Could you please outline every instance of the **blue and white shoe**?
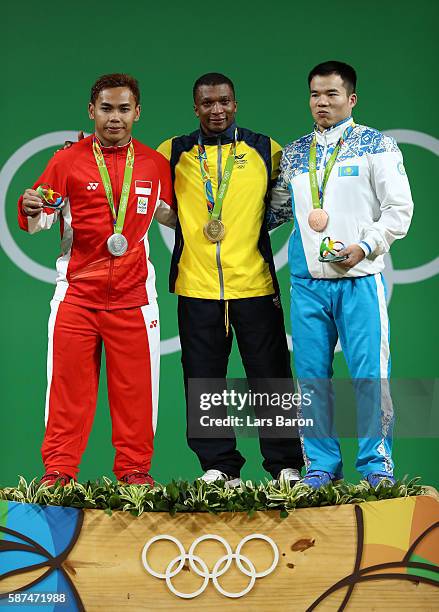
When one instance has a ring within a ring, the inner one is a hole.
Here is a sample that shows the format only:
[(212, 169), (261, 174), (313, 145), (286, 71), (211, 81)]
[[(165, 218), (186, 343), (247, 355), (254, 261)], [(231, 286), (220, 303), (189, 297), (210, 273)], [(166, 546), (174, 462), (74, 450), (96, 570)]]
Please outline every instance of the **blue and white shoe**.
[(396, 481), (393, 475), (386, 472), (378, 472), (376, 473), (370, 473), (365, 476), (365, 480), (369, 483), (370, 486), (376, 489), (378, 486), (385, 487), (392, 487)]
[(331, 483), (335, 480), (335, 475), (329, 472), (321, 470), (309, 470), (301, 481), (301, 483), (306, 485), (314, 489), (318, 489), (323, 486), (327, 485)]

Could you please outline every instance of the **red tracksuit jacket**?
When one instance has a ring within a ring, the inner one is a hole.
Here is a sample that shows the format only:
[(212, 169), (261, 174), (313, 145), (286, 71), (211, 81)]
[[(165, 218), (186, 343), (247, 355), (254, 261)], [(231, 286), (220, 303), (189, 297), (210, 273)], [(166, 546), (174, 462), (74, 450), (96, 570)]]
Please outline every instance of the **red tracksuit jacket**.
[[(31, 233), (50, 228), (60, 216), (61, 244), (62, 253), (57, 261), (57, 284), (54, 299), (90, 308), (108, 310), (143, 306), (156, 298), (155, 273), (149, 257), (148, 231), (154, 215), (161, 223), (172, 226), (175, 218), (172, 208), (172, 187), (169, 163), (161, 154), (133, 139), (135, 161), (123, 232), (128, 241), (128, 250), (122, 257), (114, 257), (107, 251), (107, 239), (113, 232), (113, 219), (92, 148), (93, 136), (89, 136), (68, 149), (56, 153), (34, 186), (35, 188), (44, 183), (63, 196), (65, 202), (60, 212), (47, 208), (37, 217), (27, 217), (22, 210), (22, 196), (18, 203), (18, 217), (20, 228)], [(112, 184), (114, 203), (118, 206), (123, 180), (128, 145), (117, 147), (101, 147)]]

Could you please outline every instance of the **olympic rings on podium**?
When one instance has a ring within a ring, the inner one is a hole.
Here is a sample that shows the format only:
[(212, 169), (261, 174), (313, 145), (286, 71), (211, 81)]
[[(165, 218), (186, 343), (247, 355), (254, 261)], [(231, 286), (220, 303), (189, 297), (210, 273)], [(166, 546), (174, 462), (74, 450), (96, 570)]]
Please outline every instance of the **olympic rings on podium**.
[[(144, 545), (142, 552), (142, 562), (145, 570), (153, 576), (166, 581), (169, 590), (177, 596), (186, 599), (192, 599), (204, 592), (208, 585), (210, 579), (218, 592), (229, 598), (238, 598), (247, 594), (253, 587), (257, 578), (262, 578), (273, 572), (279, 561), (279, 551), (277, 546), (271, 538), (262, 534), (252, 534), (245, 537), (238, 544), (236, 552), (232, 552), (230, 544), (221, 536), (214, 534), (206, 534), (196, 539), (191, 545), (188, 554), (179, 540), (172, 535), (159, 535), (152, 538)], [(158, 572), (151, 567), (147, 559), (148, 552), (152, 545), (159, 541), (169, 541), (175, 543), (180, 554), (169, 562), (164, 573)], [(273, 553), (273, 560), (271, 564), (266, 570), (258, 572), (250, 559), (241, 552), (244, 545), (251, 540), (261, 540), (266, 542), (271, 546)], [(190, 568), (204, 580), (199, 588), (191, 593), (184, 593), (175, 589), (171, 579), (181, 572), (185, 564), (185, 560), (189, 562)], [(219, 583), (218, 578), (225, 574), (229, 569), (234, 559), (237, 566), (242, 573), (250, 578), (248, 584), (242, 591), (233, 593), (225, 590)], [(202, 541), (213, 540), (219, 542), (224, 546), (226, 554), (219, 558), (211, 572), (203, 560), (194, 553), (196, 548)]]

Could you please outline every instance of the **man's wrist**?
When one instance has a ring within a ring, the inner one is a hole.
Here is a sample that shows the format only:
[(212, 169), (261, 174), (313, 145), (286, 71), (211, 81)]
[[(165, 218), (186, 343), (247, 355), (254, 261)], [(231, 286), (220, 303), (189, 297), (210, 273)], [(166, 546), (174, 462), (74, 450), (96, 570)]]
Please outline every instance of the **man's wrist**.
[(365, 255), (365, 257), (367, 257), (372, 253), (372, 249), (369, 243), (365, 241), (359, 241), (361, 242), (357, 243), (361, 248), (363, 251)]

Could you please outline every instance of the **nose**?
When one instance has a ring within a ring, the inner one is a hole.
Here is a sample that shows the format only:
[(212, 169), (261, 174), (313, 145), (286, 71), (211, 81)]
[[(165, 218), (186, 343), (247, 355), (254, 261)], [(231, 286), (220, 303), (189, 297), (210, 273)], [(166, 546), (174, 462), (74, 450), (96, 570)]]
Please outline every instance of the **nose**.
[(221, 106), (220, 102), (215, 102), (212, 107), (212, 111), (210, 111), (214, 114), (221, 114), (222, 112), (222, 104)]
[(318, 106), (327, 106), (329, 102), (327, 97), (325, 96), (320, 96), (318, 100)]
[(110, 115), (110, 119), (109, 117), (110, 122), (115, 123), (119, 123), (120, 121), (120, 119), (118, 111), (113, 111)]

